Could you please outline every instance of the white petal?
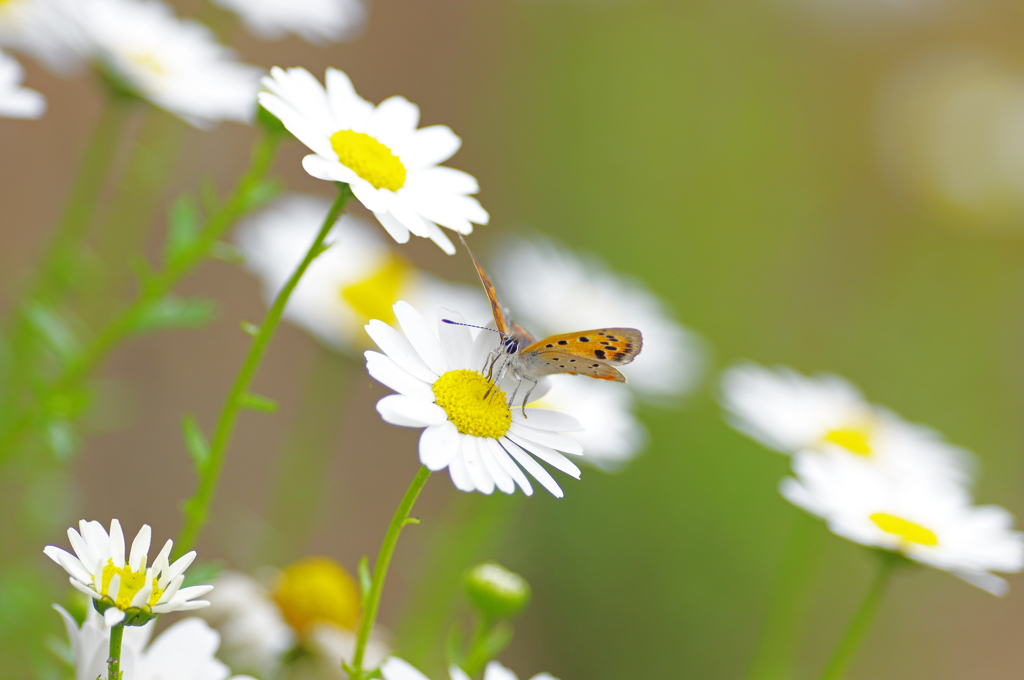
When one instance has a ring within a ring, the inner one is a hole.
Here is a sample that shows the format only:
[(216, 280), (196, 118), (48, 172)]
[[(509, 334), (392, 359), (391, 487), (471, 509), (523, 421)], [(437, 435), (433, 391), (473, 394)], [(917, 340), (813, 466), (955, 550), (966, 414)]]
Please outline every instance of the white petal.
[(416, 129), (419, 121), (420, 112), (418, 107), (401, 96), (393, 96), (379, 103), (372, 115), (372, 134), (386, 144), (407, 140)]
[(358, 179), (358, 175), (332, 157), (315, 154), (310, 154), (303, 157), (302, 164), (307, 173), (318, 179), (335, 182), (352, 183)]
[(539, 443), (569, 454), (582, 454), (583, 450), (582, 445), (575, 441), (556, 432), (552, 432), (534, 429), (531, 427), (512, 422), (508, 431), (526, 440)]
[[(472, 334), (467, 326), (459, 325), (465, 323), (465, 319), (459, 312), (441, 307), (438, 311), (438, 331), (440, 343), (448, 365), (453, 370), (469, 368), (466, 361), (473, 343)], [(446, 323), (445, 320), (457, 323)]]
[(386, 189), (378, 189), (356, 174), (356, 178), (348, 183), (355, 197), (370, 211), (375, 213), (388, 211), (389, 205), (389, 195), (393, 196), (393, 193)]
[(455, 246), (445, 233), (434, 222), (424, 219), (428, 231), (427, 236), (447, 254), (451, 255), (456, 253)]
[(130, 553), (129, 564), (132, 571), (137, 572), (145, 568), (151, 541), (151, 529), (149, 525), (143, 525), (133, 542)]
[(357, 94), (348, 76), (343, 72), (333, 68), (328, 68), (326, 74), (326, 87), (328, 98), (338, 124), (346, 127), (339, 129), (353, 129), (357, 131), (364, 131), (368, 121), (373, 112), (374, 106), (362, 98)]
[(399, 332), (384, 322), (375, 319), (370, 321), (365, 327), (366, 331), (382, 351), (402, 368), (418, 378), (432, 385), (439, 375), (430, 370), (417, 353), (410, 342)]
[(573, 463), (556, 450), (538, 443), (528, 441), (519, 437), (510, 431), (505, 435), (528, 452), (557, 469), (577, 479), (580, 479), (580, 469)]
[(506, 437), (501, 440), (505, 446), (505, 450), (532, 476), (556, 497), (561, 498), (564, 494), (561, 489), (553, 478), (534, 458), (523, 451), (513, 442)]
[(72, 528), (69, 528), (67, 533), (71, 544), (76, 554), (84, 565), (93, 565), (98, 561), (99, 557), (89, 544), (79, 533)]
[[(500, 440), (494, 442), (491, 453), (495, 459), (520, 487), (527, 496), (531, 496), (533, 492), (532, 486), (526, 476), (519, 467), (510, 457), (505, 448), (505, 445)], [(514, 446), (512, 443), (508, 446)]]
[(111, 578), (106, 591), (105, 595), (116, 602), (120, 590), (121, 582), (120, 574), (115, 573)]
[(403, 244), (408, 242), (410, 237), (410, 233), (407, 227), (386, 211), (373, 212), (381, 224), (392, 238), (398, 243)]
[(459, 434), (455, 425), (447, 420), (443, 423), (427, 427), (421, 434), (419, 442), (419, 457), (422, 464), (432, 471), (437, 471), (447, 467), (459, 451)]
[(367, 361), (367, 369), (370, 376), (391, 389), (401, 394), (411, 398), (429, 402), (435, 399), (431, 385), (417, 378), (401, 368), (397, 363), (387, 356), (378, 352), (366, 351), (364, 355)]
[(462, 437), (459, 437), (459, 444), (460, 450), (453, 458), (448, 466), (450, 476), (455, 487), (460, 490), (466, 492), (471, 492), (475, 490), (474, 484), (467, 470), (461, 454)]
[(510, 670), (497, 661), (492, 660), (486, 665), (484, 676), (484, 680), (518, 680), (517, 676)]
[[(404, 149), (400, 160), (410, 169), (419, 169), (439, 164), (449, 159), (457, 152), (461, 145), (461, 140), (448, 126), (436, 125), (416, 130), (411, 139), (408, 149)], [(468, 191), (467, 193), (475, 193), (475, 191)]]
[(380, 667), (380, 670), (385, 680), (430, 680), (428, 678), (409, 663), (397, 657), (387, 657)]
[(540, 430), (559, 432), (566, 432), (583, 431), (583, 428), (575, 417), (561, 412), (548, 409), (527, 407), (525, 418), (522, 413), (522, 409), (514, 409), (512, 413), (512, 421)]
[(407, 301), (401, 300), (393, 304), (393, 310), (404, 333), (423, 361), (431, 371), (439, 376), (450, 370), (439, 341), (421, 315)]
[(138, 608), (149, 603), (150, 598), (153, 593), (153, 578), (147, 577), (143, 586), (135, 595), (131, 600), (130, 607)]
[(977, 570), (953, 570), (952, 573), (963, 580), (990, 593), (999, 597), (1005, 596), (1009, 588), (1007, 582), (1002, 578), (994, 574), (988, 572)]
[(433, 425), (439, 425), (447, 420), (447, 414), (442, 408), (432, 403), (411, 399), (402, 395), (390, 395), (379, 400), (376, 407), (378, 412), (385, 421), (391, 424), (406, 427), (427, 427)]
[(175, 579), (171, 580), (160, 597), (159, 603), (161, 604), (168, 603), (174, 599), (180, 588), (184, 580), (184, 576), (179, 574)]
[(416, 211), (411, 203), (405, 200), (399, 195), (395, 195), (393, 200), (389, 201), (387, 208), (387, 212), (400, 222), (414, 234), (421, 237), (426, 237), (428, 234), (428, 229), (422, 216)]
[(84, 583), (92, 583), (94, 577), (78, 558), (63, 550), (54, 546), (48, 546), (44, 548), (44, 553), (63, 568), (68, 574)]
[(182, 556), (169, 566), (167, 573), (168, 579), (173, 580), (183, 574), (186, 569), (191, 565), (195, 558), (197, 553), (193, 550)]
[(72, 577), (68, 580), (72, 587), (86, 595), (94, 599), (99, 600), (104, 597), (94, 589)]
[(170, 579), (168, 576), (169, 562), (169, 558), (173, 545), (173, 540), (168, 539), (153, 562), (152, 569), (155, 574), (160, 574), (158, 588), (165, 590)]
[(119, 522), (116, 518), (111, 521), (110, 535), (110, 554), (115, 566), (120, 569), (125, 566), (125, 543), (123, 533)]
[(461, 456), (467, 471), (476, 489), (485, 494), (490, 494), (494, 491), (495, 483), (485, 468), (479, 452), (479, 438), (471, 435), (460, 435), (462, 440)]
[(108, 627), (112, 627), (122, 622), (125, 617), (125, 613), (115, 607), (112, 606), (104, 611), (104, 622)]
[(497, 441), (489, 438), (481, 438), (477, 440), (478, 442), (478, 451), (481, 459), (488, 474), (493, 480), (498, 489), (507, 494), (512, 494), (515, 490), (515, 483), (512, 477), (498, 462), (493, 454), (491, 445), (497, 446)]

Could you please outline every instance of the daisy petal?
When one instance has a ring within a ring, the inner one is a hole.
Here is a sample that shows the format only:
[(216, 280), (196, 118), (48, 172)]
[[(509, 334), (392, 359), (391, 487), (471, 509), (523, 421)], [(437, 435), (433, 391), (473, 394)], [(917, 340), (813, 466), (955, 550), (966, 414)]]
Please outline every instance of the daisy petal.
[(386, 212), (374, 212), (375, 216), (390, 236), (398, 243), (403, 244), (408, 242), (410, 237), (409, 229), (390, 214)]
[(525, 419), (522, 413), (522, 409), (512, 410), (512, 421), (540, 430), (558, 432), (565, 432), (584, 431), (577, 419), (567, 414), (548, 409), (527, 407)]
[(125, 566), (125, 543), (123, 533), (119, 522), (116, 518), (111, 521), (110, 535), (110, 552), (114, 565), (119, 568)]
[(390, 395), (377, 402), (377, 410), (385, 421), (391, 424), (406, 427), (426, 427), (440, 424), (447, 421), (447, 415), (443, 409), (435, 404), (408, 398), (402, 395)]
[(432, 401), (434, 396), (431, 385), (417, 378), (404, 370), (390, 358), (383, 354), (372, 351), (366, 351), (364, 355), (367, 361), (367, 370), (371, 377), (391, 389), (410, 398), (426, 401)]
[(506, 437), (502, 439), (502, 444), (506, 443), (505, 450), (532, 476), (557, 498), (563, 497), (564, 493), (554, 479), (536, 460), (521, 449), (512, 441)]
[(149, 525), (143, 525), (134, 540), (131, 549), (129, 559), (129, 565), (133, 571), (137, 572), (144, 569), (147, 558), (151, 540), (151, 529)]
[(438, 379), (438, 374), (430, 370), (417, 353), (410, 342), (399, 332), (387, 324), (379, 320), (372, 320), (364, 327), (367, 333), (384, 353), (402, 368), (414, 376), (432, 385)]
[(506, 436), (521, 447), (536, 457), (547, 463), (553, 467), (579, 480), (581, 472), (579, 468), (573, 463), (557, 451), (544, 445), (522, 439), (512, 432), (508, 432)]
[(112, 627), (117, 625), (123, 621), (125, 617), (125, 613), (115, 607), (112, 606), (104, 611), (104, 621), (107, 627)]
[(526, 476), (510, 457), (501, 441), (494, 441), (495, 446), (492, 449), (491, 453), (495, 459), (520, 487), (527, 496), (532, 496), (533, 489), (531, 484)]
[(485, 468), (481, 457), (478, 443), (480, 439), (471, 435), (461, 435), (462, 442), (461, 455), (468, 473), (476, 489), (481, 492), (488, 495), (494, 491), (495, 483)]
[(410, 341), (420, 357), (432, 372), (439, 376), (450, 370), (449, 366), (439, 341), (421, 315), (407, 302), (400, 300), (393, 305), (393, 310), (406, 338)]
[[(420, 129), (415, 131), (409, 150), (402, 153), (402, 161), (409, 169), (419, 169), (437, 165), (449, 159), (457, 152), (461, 145), (461, 140), (448, 126), (436, 125)], [(464, 193), (475, 193), (479, 188)]]
[(448, 469), (454, 486), (461, 491), (466, 492), (471, 492), (476, 490), (467, 470), (461, 454), (462, 439), (460, 436), (459, 441), (459, 447), (460, 451), (455, 455), (448, 466)]
[(419, 457), (422, 464), (432, 471), (438, 471), (449, 465), (458, 452), (459, 448), (459, 434), (455, 425), (447, 420), (441, 424), (429, 426), (423, 430), (419, 442)]
[(429, 680), (427, 677), (409, 663), (399, 658), (393, 656), (386, 658), (380, 668), (381, 673), (386, 680)]
[(488, 474), (493, 480), (498, 489), (507, 494), (512, 494), (515, 490), (515, 483), (512, 477), (497, 461), (493, 455), (492, 451), (491, 444), (497, 445), (497, 441), (489, 438), (485, 439), (482, 438), (478, 440), (478, 449), (480, 457)]
[(528, 441), (539, 443), (569, 454), (581, 455), (583, 451), (582, 445), (556, 432), (543, 431), (516, 422), (512, 422), (508, 431)]

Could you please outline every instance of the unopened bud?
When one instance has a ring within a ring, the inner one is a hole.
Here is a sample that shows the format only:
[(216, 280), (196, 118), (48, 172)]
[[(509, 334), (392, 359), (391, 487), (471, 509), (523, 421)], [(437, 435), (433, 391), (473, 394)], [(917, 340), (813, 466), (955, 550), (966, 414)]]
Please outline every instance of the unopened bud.
[(530, 601), (531, 593), (529, 585), (523, 577), (494, 562), (486, 562), (469, 569), (465, 579), (465, 586), (470, 600), (479, 611), (489, 617), (497, 619), (506, 619), (514, 617), (523, 610)]

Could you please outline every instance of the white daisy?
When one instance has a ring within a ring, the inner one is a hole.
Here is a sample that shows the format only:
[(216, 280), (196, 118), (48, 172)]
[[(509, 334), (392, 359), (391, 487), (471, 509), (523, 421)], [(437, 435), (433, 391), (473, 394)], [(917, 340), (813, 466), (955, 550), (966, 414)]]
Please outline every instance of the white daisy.
[[(396, 657), (389, 657), (380, 668), (384, 680), (430, 680), (426, 676), (406, 661)], [(490, 661), (485, 670), (483, 680), (518, 680), (516, 674), (496, 661)], [(469, 676), (458, 666), (452, 665), (449, 670), (451, 680), (470, 680)], [(548, 673), (541, 673), (533, 676), (531, 680), (558, 680)]]
[[(220, 642), (220, 636), (199, 618), (186, 618), (169, 627), (150, 643), (156, 621), (151, 621), (144, 626), (125, 628), (122, 640), (120, 667), (123, 678), (133, 680), (165, 680), (169, 679), (194, 680), (223, 680), (230, 675), (229, 669), (214, 656)], [(106, 677), (110, 638), (110, 629), (99, 614), (90, 609), (81, 628), (70, 614), (58, 605), (53, 605), (64, 620), (74, 661), (76, 680), (93, 680)], [(235, 676), (232, 680), (254, 680), (247, 676)]]
[[(285, 318), (307, 331), (327, 346), (355, 355), (373, 346), (363, 327), (372, 318), (393, 322), (392, 304), (403, 298), (431, 319), (442, 306), (477, 311), (470, 317), (476, 320), (490, 312), (477, 287), (448, 283), (418, 269), (396, 253), (380, 233), (358, 217), (346, 214), (336, 224), (326, 242), (335, 244), (315, 259), (296, 287), (285, 310)], [(288, 195), (244, 222), (239, 228), (237, 240), (244, 254), (247, 268), (262, 280), (264, 298), (269, 305), (309, 249), (330, 206), (330, 200), (308, 195)]]
[(418, 129), (419, 108), (402, 97), (391, 97), (376, 107), (358, 96), (345, 73), (328, 68), (325, 87), (303, 68), (281, 69), (276, 66), (262, 82), (269, 91), (259, 93), (259, 103), (277, 118), (297, 138), (314, 152), (303, 159), (303, 167), (314, 177), (348, 184), (357, 199), (377, 216), (382, 225), (398, 243), (407, 243), (410, 233), (431, 239), (450, 255), (456, 249), (438, 225), (469, 235), (474, 223), (487, 224), (489, 217), (472, 194), (478, 193), (477, 180), (464, 172), (437, 165), (454, 155), (462, 141), (447, 127), (439, 125)]
[(361, 0), (303, 0), (299, 3), (292, 0), (213, 0), (219, 5), (238, 14), (249, 31), (257, 37), (266, 40), (277, 40), (292, 32), (313, 44), (342, 40), (351, 37), (365, 22), (366, 10)]
[(911, 559), (952, 573), (967, 581), (996, 595), (1004, 595), (1008, 585), (990, 571), (1018, 572), (1024, 569), (1024, 534), (1012, 530), (1013, 516), (999, 506), (973, 506), (968, 494), (961, 488), (929, 483), (925, 480), (887, 475), (860, 459), (833, 451), (825, 454), (801, 453), (793, 459), (793, 469), (798, 477), (781, 480), (780, 492), (789, 501), (826, 521), (833, 532), (857, 543), (899, 552)]
[(730, 425), (769, 448), (789, 455), (804, 450), (824, 451), (834, 449), (872, 462), (898, 475), (905, 474), (958, 484), (969, 484), (975, 464), (972, 455), (965, 450), (945, 442), (937, 432), (924, 426), (905, 422), (887, 409), (868, 403), (854, 386), (839, 376), (824, 373), (808, 378), (784, 366), (770, 369), (750, 363), (742, 363), (724, 371), (720, 401), (726, 410)]
[[(214, 580), (215, 589), (210, 596), (211, 606), (199, 614), (221, 633), (223, 643), (220, 655), (235, 671), (248, 672), (261, 677), (279, 677), (287, 664), (290, 677), (301, 675), (302, 669), (321, 679), (343, 678), (342, 662), (352, 660), (356, 642), (355, 630), (360, 610), (358, 590), (352, 578), (335, 562), (326, 558), (306, 558), (280, 571), (267, 571), (267, 585), (241, 572), (225, 572)], [(366, 664), (378, 665), (390, 651), (386, 642), (387, 633), (375, 626), (366, 649)], [(302, 654), (289, 653), (298, 646)]]
[(209, 593), (213, 586), (206, 585), (181, 588), (185, 570), (197, 555), (193, 550), (171, 564), (168, 560), (174, 541), (168, 540), (150, 567), (146, 567), (152, 531), (148, 525), (143, 525), (133, 542), (126, 560), (125, 541), (119, 521), (113, 518), (109, 535), (99, 522), (80, 520), (80, 533), (71, 527), (67, 532), (75, 555), (55, 546), (46, 546), (44, 553), (69, 573), (71, 586), (92, 598), (94, 606), (103, 613), (108, 626), (124, 622), (129, 625), (140, 625), (155, 615), (175, 611), (186, 611), (208, 606), (210, 602), (193, 599)]
[(706, 349), (702, 339), (678, 323), (662, 301), (637, 280), (614, 273), (597, 257), (575, 254), (541, 237), (526, 240), (508, 241), (500, 246), (492, 265), (499, 283), (498, 292), (503, 302), (509, 306), (513, 318), (539, 338), (554, 334), (614, 326), (637, 327), (643, 334), (643, 350), (632, 363), (620, 370), (628, 377), (628, 385), (643, 396), (662, 397), (684, 394), (693, 390), (704, 372)]
[(74, 18), (74, 0), (2, 0), (0, 4), (0, 46), (29, 54), (50, 69), (59, 73), (65, 74), (81, 64), (77, 48), (80, 41), (80, 31)]
[(250, 122), (256, 113), (256, 96), (261, 69), (236, 61), (232, 51), (218, 43), (212, 31), (198, 21), (177, 18), (170, 7), (156, 0), (89, 0), (77, 6), (76, 14), (83, 36), (83, 56), (128, 90), (198, 127), (206, 127), (223, 120)]
[(24, 71), (21, 65), (12, 57), (0, 50), (0, 116), (15, 118), (38, 118), (46, 111), (46, 100), (39, 92), (20, 86), (24, 76)]
[(615, 472), (620, 470), (643, 450), (648, 440), (648, 433), (634, 413), (636, 401), (628, 390), (622, 390), (621, 386), (600, 381), (585, 381), (573, 376), (556, 375), (550, 377), (551, 389), (542, 399), (531, 402), (531, 406), (538, 408), (548, 408), (563, 412), (577, 419), (583, 430), (567, 435), (580, 443), (586, 452), (583, 461), (606, 472)]
[[(561, 433), (580, 430), (576, 418), (551, 410), (517, 407), (508, 407), (506, 392), (497, 388), (484, 400), (491, 386), (480, 372), (490, 353), (498, 348), (498, 334), (480, 330), (475, 341), (468, 327), (437, 321), (440, 338), (410, 304), (400, 300), (393, 309), (404, 335), (382, 321), (372, 320), (365, 329), (384, 353), (369, 351), (365, 353), (370, 376), (399, 393), (380, 399), (376, 408), (386, 422), (401, 426), (425, 428), (419, 440), (419, 461), (433, 472), (447, 467), (457, 489), (491, 494), (496, 487), (504, 493), (513, 493), (517, 484), (529, 496), (533, 488), (520, 466), (556, 497), (564, 495), (559, 485), (535, 457), (578, 480), (580, 469), (560, 452), (579, 455), (584, 451), (580, 444)], [(463, 318), (453, 311), (438, 316), (459, 322)]]

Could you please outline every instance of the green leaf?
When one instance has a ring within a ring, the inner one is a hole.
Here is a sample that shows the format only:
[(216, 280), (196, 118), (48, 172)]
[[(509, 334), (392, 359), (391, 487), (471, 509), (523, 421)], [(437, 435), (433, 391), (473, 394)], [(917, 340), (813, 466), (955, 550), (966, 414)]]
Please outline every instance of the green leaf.
[(252, 186), (241, 196), (242, 202), (242, 212), (249, 212), (258, 208), (267, 203), (282, 193), (284, 189), (284, 185), (279, 179), (269, 178), (261, 181)]
[(372, 581), (368, 563), (368, 558), (364, 555), (360, 560), (357, 566), (357, 574), (360, 588), (361, 600), (365, 601), (368, 596)]
[(255, 338), (259, 333), (260, 327), (250, 322), (244, 321), (241, 324), (242, 330), (247, 334)]
[(26, 311), (26, 316), (31, 326), (42, 339), (47, 348), (53, 352), (63, 364), (67, 365), (73, 362), (80, 352), (80, 345), (70, 326), (52, 309), (39, 304), (32, 304)]
[(204, 434), (198, 424), (193, 414), (185, 414), (182, 419), (182, 434), (186, 448), (190, 456), (193, 460), (198, 470), (203, 469), (209, 457), (209, 444)]
[(138, 279), (141, 287), (145, 288), (156, 276), (155, 272), (148, 260), (142, 254), (136, 254), (129, 259), (129, 266)]
[(201, 298), (186, 299), (171, 296), (167, 296), (153, 302), (142, 310), (135, 318), (132, 325), (133, 333), (144, 333), (159, 329), (203, 326), (214, 318), (216, 310), (215, 302)]
[(165, 262), (173, 261), (188, 251), (195, 242), (200, 229), (201, 215), (195, 200), (187, 196), (180, 196), (172, 205), (168, 214), (168, 232), (164, 255)]
[(240, 397), (240, 405), (244, 408), (261, 412), (272, 413), (278, 411), (278, 405), (276, 401), (264, 396), (247, 392)]
[(243, 251), (233, 244), (221, 241), (217, 241), (212, 244), (209, 251), (210, 257), (230, 264), (241, 265), (245, 263), (245, 256)]
[(59, 462), (66, 463), (73, 457), (77, 446), (77, 438), (70, 423), (65, 420), (53, 420), (45, 424), (43, 433), (46, 444)]

